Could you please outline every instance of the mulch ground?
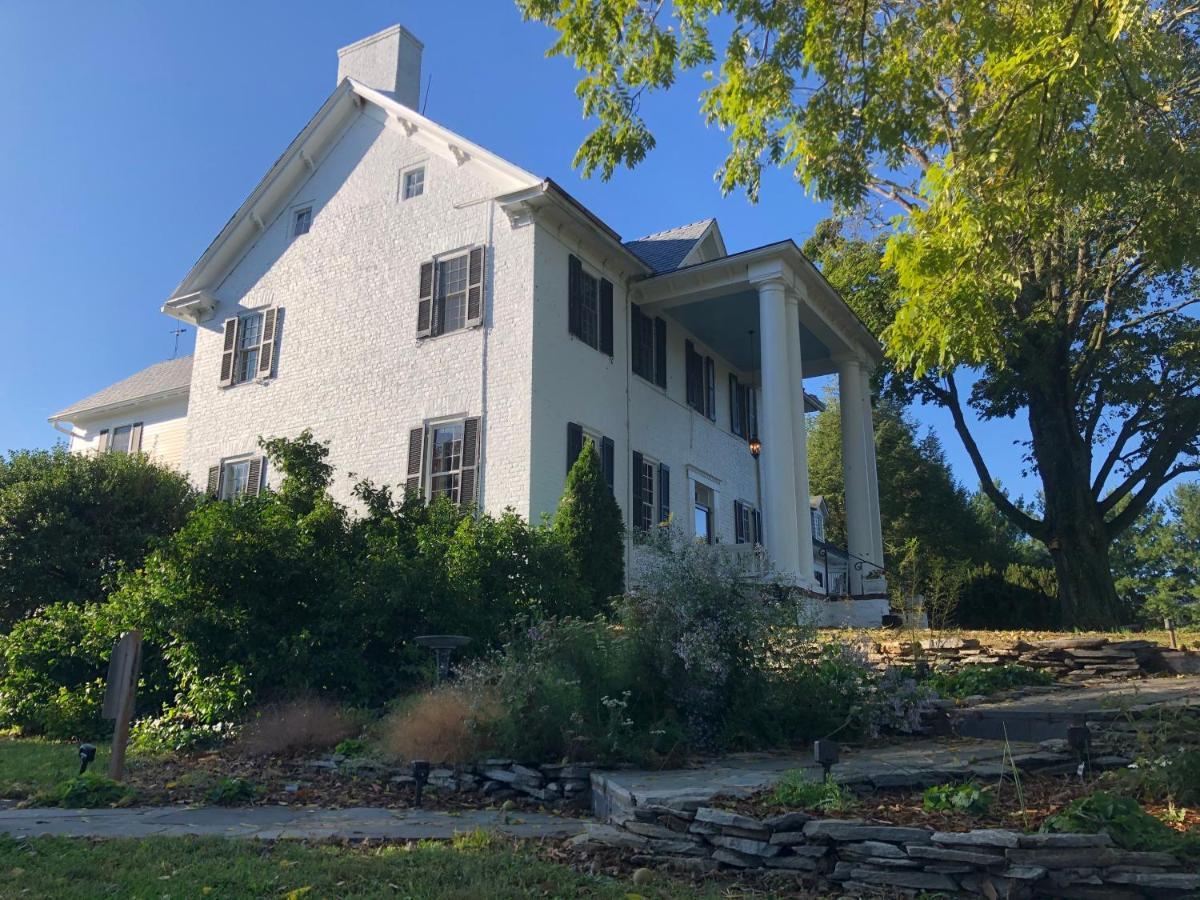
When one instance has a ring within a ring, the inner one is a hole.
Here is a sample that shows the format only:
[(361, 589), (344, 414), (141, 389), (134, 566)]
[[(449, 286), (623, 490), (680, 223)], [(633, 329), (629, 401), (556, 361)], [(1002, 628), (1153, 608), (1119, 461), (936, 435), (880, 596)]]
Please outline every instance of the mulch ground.
[[(1011, 781), (986, 786), (994, 801), (986, 812), (976, 814), (959, 811), (926, 811), (923, 805), (923, 790), (882, 791), (859, 799), (855, 805), (844, 811), (807, 810), (814, 814), (829, 818), (861, 819), (884, 824), (925, 827), (941, 831), (964, 831), (982, 828), (999, 828), (1020, 831), (1037, 830), (1048, 817), (1079, 797), (1111, 787), (1095, 780), (1083, 781), (1076, 777), (1028, 776), (1022, 778), (1020, 796)], [(744, 814), (760, 818), (794, 810), (771, 802), (771, 792), (765, 792), (743, 799), (728, 799), (721, 805)], [(1168, 810), (1165, 804), (1145, 803), (1144, 809), (1181, 831), (1200, 827), (1200, 810)]]
[[(209, 793), (222, 778), (241, 778), (251, 782), (260, 790), (252, 800), (232, 805), (256, 805), (319, 806), (332, 809), (356, 807), (413, 808), (412, 786), (394, 784), (389, 781), (390, 771), (366, 772), (357, 775), (306, 765), (313, 756), (253, 756), (230, 752), (212, 752), (148, 760), (131, 760), (125, 781), (138, 791), (138, 805), (211, 803)], [(494, 808), (494, 803), (482, 795), (438, 791), (427, 784), (423, 796), (423, 807), (441, 810)], [(538, 808), (536, 801), (513, 799), (518, 808)]]

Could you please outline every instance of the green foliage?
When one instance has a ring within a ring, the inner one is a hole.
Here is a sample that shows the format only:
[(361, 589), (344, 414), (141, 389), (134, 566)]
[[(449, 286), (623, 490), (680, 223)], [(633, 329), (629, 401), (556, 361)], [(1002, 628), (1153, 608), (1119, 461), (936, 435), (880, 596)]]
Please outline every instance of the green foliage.
[(974, 664), (963, 666), (954, 670), (940, 670), (933, 673), (928, 681), (929, 686), (940, 696), (958, 699), (980, 695), (986, 696), (1002, 691), (1025, 686), (1049, 685), (1054, 679), (1046, 672), (1015, 664), (992, 665)]
[(1200, 624), (1200, 483), (1179, 484), (1163, 503), (1150, 505), (1145, 512), (1115, 543), (1113, 549), (1113, 567), (1118, 591), (1143, 622), (1159, 625), (1164, 618), (1172, 618), (1177, 625)]
[(221, 777), (207, 793), (207, 801), (216, 805), (227, 806), (241, 805), (250, 802), (256, 798), (260, 792), (260, 787), (248, 779), (237, 777)]
[[(894, 546), (913, 538), (945, 559), (986, 562), (988, 546), (983, 530), (971, 508), (968, 495), (954, 480), (939, 439), (931, 433), (919, 437), (916, 426), (897, 403), (884, 401), (873, 409), (881, 519), (885, 546)], [(836, 396), (826, 396), (826, 408), (810, 420), (808, 428), (810, 492), (824, 497), (829, 509), (826, 530), (829, 541), (845, 546), (845, 509), (840, 410)]]
[(554, 530), (563, 544), (567, 557), (580, 580), (582, 608), (565, 612), (586, 616), (603, 611), (610, 599), (624, 590), (624, 528), (621, 510), (605, 480), (598, 451), (589, 438), (568, 474), (565, 489), (554, 519)]
[(368, 751), (368, 746), (366, 742), (360, 739), (351, 738), (340, 741), (334, 748), (334, 754), (343, 756), (349, 758), (355, 758), (367, 755)]
[(19, 451), (0, 459), (0, 630), (48, 603), (99, 601), (105, 596), (116, 573), (123, 567), (135, 569), (152, 546), (181, 525), (195, 498), (184, 476), (149, 462), (144, 456), (115, 453), (88, 456), (71, 453), (61, 446), (49, 451)]
[(923, 808), (927, 811), (950, 811), (963, 812), (974, 815), (986, 814), (992, 803), (994, 797), (984, 788), (973, 782), (955, 785), (945, 784), (928, 787), (923, 794)]
[(1054, 570), (1047, 567), (1012, 563), (1000, 569), (987, 564), (970, 569), (965, 574), (954, 616), (954, 622), (961, 627), (977, 629), (1009, 629), (1013, 628), (1058, 629), (1063, 625), (1061, 607), (1058, 603), (1058, 585)]
[[(0, 798), (20, 800), (51, 788), (76, 774), (79, 766), (78, 743), (35, 738), (0, 737)], [(92, 771), (101, 772), (106, 770), (109, 752), (108, 744), (97, 742), (97, 755), (91, 767)]]
[(1143, 851), (1174, 851), (1198, 847), (1195, 840), (1189, 841), (1160, 820), (1146, 812), (1136, 800), (1103, 792), (1098, 792), (1073, 801), (1061, 811), (1051, 816), (1043, 823), (1042, 832), (1093, 833), (1107, 832), (1116, 846), (1124, 849)]
[(814, 778), (805, 770), (790, 770), (781, 777), (771, 793), (769, 803), (781, 806), (830, 812), (845, 812), (853, 808), (857, 802), (853, 792), (841, 784), (831, 775), (819, 780)]
[[(1088, 6), (1069, 0), (1001, 6), (958, 0), (919, 4), (694, 0), (648, 6), (623, 0), (518, 0), (523, 13), (557, 32), (550, 53), (570, 57), (583, 74), (577, 89), (585, 114), (598, 120), (575, 157), (586, 173), (640, 163), (655, 141), (642, 113), (649, 93), (671, 89), (682, 74), (705, 70), (700, 113), (727, 135), (731, 146), (718, 174), (721, 188), (758, 196), (763, 166), (779, 166), (836, 211), (861, 213), (887, 237), (865, 249), (883, 252), (877, 279), (861, 253), (845, 282), (849, 304), (884, 338), (899, 391), (948, 409), (988, 495), (1010, 521), (1048, 547), (1057, 565), (1064, 622), (1086, 627), (1114, 626), (1122, 614), (1108, 567), (1107, 547), (1164, 484), (1196, 466), (1200, 453), (1200, 329), (1188, 308), (1199, 301), (1200, 143), (1191, 139), (1200, 113), (1200, 43), (1196, 39), (1200, 10), (1184, 0)], [(1045, 510), (1035, 517), (995, 491), (988, 464), (971, 432), (968, 404), (977, 418), (1028, 417), (1029, 453), (1044, 486)], [(872, 196), (890, 204), (884, 211), (867, 203)]]
[(89, 771), (66, 780), (48, 791), (37, 795), (34, 799), (34, 805), (43, 806), (58, 806), (66, 808), (102, 808), (130, 804), (136, 797), (136, 791), (129, 787), (96, 772)]

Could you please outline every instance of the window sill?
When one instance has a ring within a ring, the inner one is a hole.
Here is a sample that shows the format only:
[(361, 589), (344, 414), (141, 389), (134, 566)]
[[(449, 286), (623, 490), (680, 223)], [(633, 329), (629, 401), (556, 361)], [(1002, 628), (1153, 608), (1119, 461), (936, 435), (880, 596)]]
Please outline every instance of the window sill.
[(462, 335), (477, 331), (483, 327), (481, 322), (480, 324), (466, 326), (436, 335), (431, 335), (415, 338), (418, 345)]

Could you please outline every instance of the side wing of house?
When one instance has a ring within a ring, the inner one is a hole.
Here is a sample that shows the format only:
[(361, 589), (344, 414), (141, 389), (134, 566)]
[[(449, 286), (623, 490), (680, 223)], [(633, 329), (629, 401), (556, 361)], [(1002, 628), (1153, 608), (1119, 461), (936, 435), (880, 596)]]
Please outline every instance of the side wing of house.
[[(377, 92), (346, 79), (182, 284), (163, 310), (199, 322), (188, 421), (186, 471), (194, 482), (226, 496), (240, 489), (248, 467), (262, 465), (259, 437), (294, 436), (306, 428), (329, 445), (336, 499), (350, 503), (353, 476), (473, 500), (495, 513), (509, 506), (528, 514), (528, 399), (531, 379), (532, 231), (514, 226), (493, 199), (532, 179)], [(265, 469), (252, 473), (269, 485), (279, 477)]]

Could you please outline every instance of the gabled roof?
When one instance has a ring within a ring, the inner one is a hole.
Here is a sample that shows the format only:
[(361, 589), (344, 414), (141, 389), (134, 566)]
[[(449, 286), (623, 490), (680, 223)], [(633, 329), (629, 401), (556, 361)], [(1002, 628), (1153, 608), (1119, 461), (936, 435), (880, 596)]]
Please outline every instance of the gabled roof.
[(146, 401), (186, 395), (190, 388), (193, 356), (183, 357), (154, 364), (64, 409), (50, 417), (50, 421), (70, 420), (84, 413), (93, 413), (139, 401)]
[[(625, 246), (657, 274), (680, 268), (709, 233), (715, 231), (719, 240), (719, 233), (716, 229), (716, 220), (712, 218), (702, 220), (652, 234), (625, 242)], [(721, 241), (721, 255), (724, 255), (724, 245)]]
[(365, 103), (379, 109), (386, 127), (400, 129), (411, 139), (460, 165), (473, 164), (484, 168), (497, 183), (497, 195), (541, 184), (543, 180), (400, 103), (390, 92), (372, 89), (348, 77), (343, 80), (246, 199), (162, 307), (162, 312), (194, 322), (211, 310), (211, 298), (207, 295), (287, 205), (294, 193), (320, 163)]

